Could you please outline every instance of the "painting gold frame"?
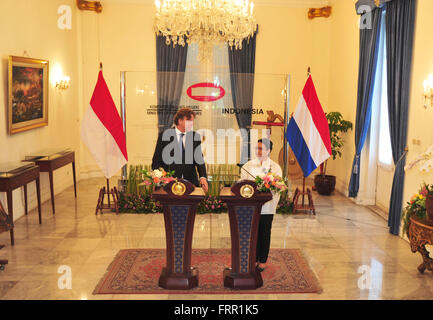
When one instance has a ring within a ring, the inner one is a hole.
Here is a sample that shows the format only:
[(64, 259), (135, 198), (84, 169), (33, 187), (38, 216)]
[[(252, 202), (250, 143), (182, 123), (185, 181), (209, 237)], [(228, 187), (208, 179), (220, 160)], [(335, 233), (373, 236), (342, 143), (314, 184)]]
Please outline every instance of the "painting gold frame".
[[(40, 59), (36, 59), (24, 57), (9, 56), (8, 73), (8, 132), (10, 135), (49, 125), (48, 124), (48, 110), (49, 88), (49, 61)], [(34, 76), (38, 73), (42, 76), (42, 80), (29, 79), (25, 79), (26, 72), (22, 72), (19, 81), (14, 74), (14, 67), (19, 68), (27, 68), (27, 74)], [(24, 111), (25, 115), (18, 122), (18, 112), (20, 106)], [(32, 117), (36, 114), (40, 115), (32, 119), (26, 119), (33, 111)], [(18, 86), (24, 86), (22, 90), (16, 89)], [(21, 91), (19, 99), (17, 92)], [(31, 97), (26, 97), (25, 91)], [(16, 101), (21, 98), (21, 103)]]

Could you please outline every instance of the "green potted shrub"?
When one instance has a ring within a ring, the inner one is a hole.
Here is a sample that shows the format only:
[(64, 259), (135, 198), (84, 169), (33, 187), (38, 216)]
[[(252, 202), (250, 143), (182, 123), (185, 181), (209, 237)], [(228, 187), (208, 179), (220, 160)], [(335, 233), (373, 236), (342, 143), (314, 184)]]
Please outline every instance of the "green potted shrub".
[[(348, 131), (353, 129), (353, 124), (349, 121), (344, 120), (342, 114), (338, 112), (331, 112), (326, 114), (328, 122), (330, 134), (331, 143), (332, 151), (332, 156), (333, 160), (334, 160), (342, 156), (341, 152), (344, 145), (344, 141), (342, 137), (342, 133), (347, 133)], [(327, 165), (327, 160), (322, 167), (322, 171), (320, 175), (316, 175), (314, 181), (315, 187), (319, 194), (324, 195), (330, 195), (335, 189), (336, 181), (336, 177), (331, 175), (326, 175)]]

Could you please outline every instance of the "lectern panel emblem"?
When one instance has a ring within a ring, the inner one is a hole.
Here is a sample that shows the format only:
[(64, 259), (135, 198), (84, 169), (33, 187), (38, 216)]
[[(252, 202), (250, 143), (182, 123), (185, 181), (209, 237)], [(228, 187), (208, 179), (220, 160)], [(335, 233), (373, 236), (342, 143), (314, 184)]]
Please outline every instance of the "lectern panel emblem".
[(185, 194), (186, 190), (186, 187), (184, 183), (180, 182), (177, 182), (172, 185), (172, 193), (177, 196), (181, 196)]
[(243, 185), (240, 189), (240, 195), (244, 198), (251, 198), (254, 194), (254, 189), (251, 185), (245, 184), (247, 185)]

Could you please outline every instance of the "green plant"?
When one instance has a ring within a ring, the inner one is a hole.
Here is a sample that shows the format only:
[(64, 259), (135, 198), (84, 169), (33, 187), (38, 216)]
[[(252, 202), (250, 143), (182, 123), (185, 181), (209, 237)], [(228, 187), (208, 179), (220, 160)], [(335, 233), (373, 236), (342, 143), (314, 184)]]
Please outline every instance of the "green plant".
[(290, 198), (291, 193), (290, 195), (288, 188), (282, 192), (281, 193), (280, 199), (278, 204), (277, 206), (276, 213), (279, 214), (289, 214), (293, 213), (294, 204)]
[(209, 184), (208, 195), (214, 197), (215, 197), (219, 196), (221, 187), (222, 187), (221, 174), (221, 166), (216, 165), (212, 165), (208, 167), (208, 174)]
[[(354, 128), (352, 122), (344, 120), (342, 114), (339, 112), (331, 112), (326, 114), (326, 117), (328, 121), (332, 151), (332, 157), (335, 161), (337, 158), (343, 156), (341, 152), (345, 142), (342, 137), (342, 133), (346, 133)], [(326, 160), (325, 165), (323, 172), (324, 175), (326, 175), (327, 162)]]
[(236, 182), (238, 181), (240, 177), (239, 172), (239, 168), (235, 165), (226, 164), (221, 166), (224, 174), (223, 176), (224, 186), (231, 186)]
[(219, 197), (221, 189), (225, 186), (230, 186), (239, 179), (238, 169), (236, 165), (222, 164), (218, 165), (208, 165), (207, 170), (209, 182), (209, 186), (208, 195), (214, 197)]
[(125, 182), (125, 189), (124, 191), (128, 194), (132, 194), (137, 195), (141, 194), (146, 195), (150, 195), (152, 192), (152, 186), (146, 186), (141, 184), (145, 181), (145, 176), (143, 172), (147, 170), (151, 170), (151, 165), (130, 165), (127, 174), (127, 179)]

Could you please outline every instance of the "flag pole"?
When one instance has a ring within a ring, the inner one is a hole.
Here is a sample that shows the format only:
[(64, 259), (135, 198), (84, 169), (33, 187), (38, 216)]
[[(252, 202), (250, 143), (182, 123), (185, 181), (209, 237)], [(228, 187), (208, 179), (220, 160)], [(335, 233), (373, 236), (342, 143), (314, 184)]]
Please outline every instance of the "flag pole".
[[(302, 207), (304, 207), (305, 203), (305, 181), (306, 179), (304, 174), (303, 179), (303, 183), (302, 200)], [(311, 73), (311, 68), (312, 67), (308, 66), (307, 73), (307, 78), (310, 77)]]
[[(106, 181), (107, 187), (106, 195), (107, 194), (108, 203), (108, 207), (109, 209), (111, 205), (110, 204), (110, 191), (109, 180), (107, 177)], [(102, 62), (99, 63), (100, 71), (103, 71), (103, 66)]]

